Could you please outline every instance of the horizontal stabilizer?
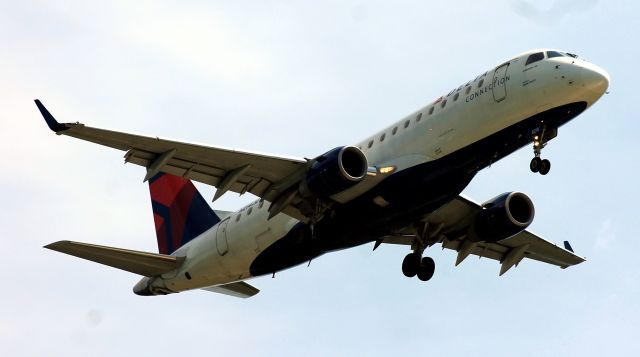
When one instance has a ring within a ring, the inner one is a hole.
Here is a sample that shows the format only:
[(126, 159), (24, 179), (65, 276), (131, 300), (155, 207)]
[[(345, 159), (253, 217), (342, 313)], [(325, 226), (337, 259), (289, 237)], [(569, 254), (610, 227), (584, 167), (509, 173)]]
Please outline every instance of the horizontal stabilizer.
[(144, 276), (151, 277), (163, 274), (169, 272), (178, 268), (184, 260), (184, 257), (178, 257), (117, 248), (70, 241), (59, 241), (45, 246), (46, 248), (116, 268)]
[(214, 286), (203, 288), (201, 289), (204, 290), (214, 292), (236, 297), (244, 298), (248, 298), (257, 294), (260, 290), (244, 282), (237, 282), (229, 284)]

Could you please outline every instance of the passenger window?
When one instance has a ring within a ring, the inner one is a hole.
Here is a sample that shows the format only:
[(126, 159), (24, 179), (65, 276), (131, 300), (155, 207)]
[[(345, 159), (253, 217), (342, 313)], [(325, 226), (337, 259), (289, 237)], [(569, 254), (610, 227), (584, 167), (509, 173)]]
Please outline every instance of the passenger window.
[(434, 107), (431, 107), (429, 110), (428, 114), (431, 115), (433, 113), (434, 109)]
[(252, 208), (251, 206), (248, 210), (247, 215), (250, 215), (252, 212)]
[(481, 88), (484, 82), (484, 79), (481, 79), (478, 84), (478, 88)]
[(457, 100), (459, 97), (459, 93), (456, 93), (454, 96), (453, 100), (456, 101), (457, 101)]
[(386, 137), (386, 133), (383, 133), (380, 138), (380, 140), (379, 138), (380, 142), (384, 141), (385, 137)]
[(236, 222), (239, 222), (241, 216), (240, 212), (236, 217)]
[(441, 104), (441, 108), (444, 108), (447, 102), (446, 98), (445, 100), (443, 100)]
[(537, 52), (539, 53), (535, 53), (529, 56), (525, 64), (525, 66), (541, 60), (544, 59), (544, 53), (542, 52)]
[(564, 57), (565, 56), (561, 53), (556, 51), (547, 51), (547, 58), (562, 57)]
[(395, 135), (397, 132), (397, 128), (398, 130), (397, 126), (395, 127), (394, 127), (392, 131), (392, 135)]
[(420, 113), (417, 115), (416, 122), (419, 122), (421, 120), (422, 114), (423, 113)]
[(264, 204), (264, 200), (260, 200), (259, 207), (259, 209), (262, 209)]
[(465, 94), (469, 95), (467, 94), (469, 94), (471, 90), (471, 86), (468, 86), (465, 92)]
[(405, 128), (407, 128), (409, 126), (410, 122), (408, 119), (406, 122), (405, 120), (404, 127)]
[(370, 140), (368, 144), (368, 148), (371, 148), (374, 142), (373, 140)]

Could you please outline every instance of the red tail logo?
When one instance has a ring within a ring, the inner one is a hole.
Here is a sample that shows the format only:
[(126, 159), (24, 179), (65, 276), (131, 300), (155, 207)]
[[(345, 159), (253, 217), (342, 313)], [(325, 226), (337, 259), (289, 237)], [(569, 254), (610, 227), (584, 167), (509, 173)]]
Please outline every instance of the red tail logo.
[(171, 254), (177, 249), (213, 226), (220, 221), (211, 208), (190, 180), (170, 174), (160, 173), (149, 180), (149, 185), (159, 252), (163, 254)]

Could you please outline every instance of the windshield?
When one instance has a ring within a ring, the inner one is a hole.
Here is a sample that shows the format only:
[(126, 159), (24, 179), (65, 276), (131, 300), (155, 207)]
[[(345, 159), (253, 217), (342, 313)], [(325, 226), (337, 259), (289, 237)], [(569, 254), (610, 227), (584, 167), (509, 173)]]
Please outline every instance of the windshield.
[(547, 58), (559, 57), (563, 57), (567, 56), (566, 54), (556, 51), (547, 51)]
[(535, 53), (529, 56), (525, 64), (526, 65), (528, 65), (541, 60), (544, 59), (544, 53), (542, 52), (537, 52), (539, 53)]

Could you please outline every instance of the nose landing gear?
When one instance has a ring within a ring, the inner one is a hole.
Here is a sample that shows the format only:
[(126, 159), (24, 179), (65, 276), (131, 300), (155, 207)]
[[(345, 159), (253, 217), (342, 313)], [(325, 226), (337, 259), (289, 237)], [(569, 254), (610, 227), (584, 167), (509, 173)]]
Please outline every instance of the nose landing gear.
[(545, 147), (548, 140), (545, 140), (546, 127), (543, 125), (542, 129), (538, 129), (534, 130), (533, 135), (533, 143), (534, 157), (530, 163), (530, 170), (535, 173), (539, 173), (542, 175), (548, 174), (551, 168), (551, 164), (549, 160), (545, 159), (541, 159), (541, 150)]

